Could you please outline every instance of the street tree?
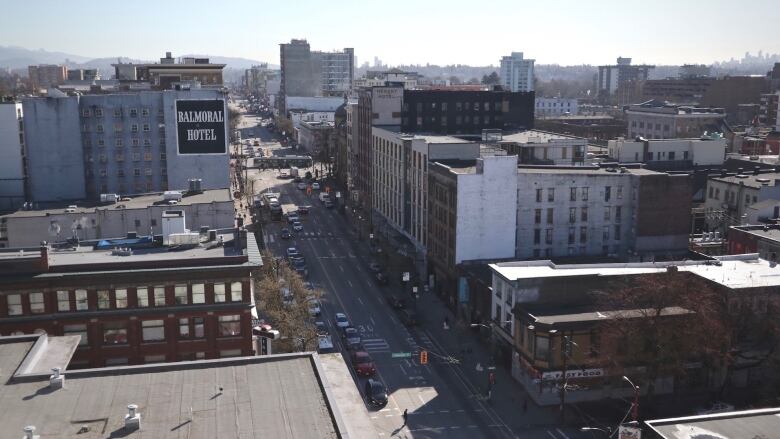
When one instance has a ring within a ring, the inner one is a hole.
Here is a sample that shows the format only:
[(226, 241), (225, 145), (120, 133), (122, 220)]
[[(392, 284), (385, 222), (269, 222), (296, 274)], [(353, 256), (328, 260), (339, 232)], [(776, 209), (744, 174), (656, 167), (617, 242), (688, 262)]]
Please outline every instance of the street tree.
[(631, 377), (641, 382), (640, 387), (647, 389), (648, 399), (654, 395), (657, 379), (663, 377), (683, 377), (688, 370), (685, 366), (698, 361), (706, 368), (710, 366), (719, 367), (731, 363), (729, 327), (724, 318), (726, 309), (722, 294), (711, 284), (690, 273), (677, 271), (673, 267), (669, 272), (626, 277), (613, 283), (606, 290), (593, 293), (600, 308), (609, 311), (610, 318), (602, 321), (600, 348), (613, 367), (619, 370), (640, 366), (645, 368), (644, 377)]
[(496, 85), (500, 83), (500, 79), (497, 73), (497, 72), (494, 71), (488, 75), (483, 75), (481, 82), (485, 85)]
[(263, 256), (264, 264), (255, 282), (255, 295), (259, 315), (281, 333), (281, 340), (274, 345), (274, 352), (292, 352), (317, 350), (317, 333), (309, 313), (309, 301), (315, 299), (322, 297), (319, 291), (307, 289), (300, 275), (290, 266), (286, 260), (275, 258), (270, 252), (266, 251)]

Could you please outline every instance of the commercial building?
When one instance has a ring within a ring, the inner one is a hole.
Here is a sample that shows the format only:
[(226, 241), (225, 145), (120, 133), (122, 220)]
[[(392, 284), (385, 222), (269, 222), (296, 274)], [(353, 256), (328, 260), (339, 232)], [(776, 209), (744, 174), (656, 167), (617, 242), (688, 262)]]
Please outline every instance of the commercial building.
[(81, 335), (81, 340), (70, 364), (71, 368), (99, 367), (123, 364), (139, 364), (250, 355), (255, 353), (252, 336), (254, 272), (262, 262), (254, 239), (235, 229), (219, 230), (203, 234), (187, 232), (183, 210), (165, 210), (158, 220), (162, 222), (162, 239), (145, 236), (64, 244), (50, 247), (44, 243), (36, 251), (11, 249), (0, 253), (0, 266), (3, 272), (15, 272), (14, 276), (0, 277), (0, 335), (43, 333), (52, 335)]
[(343, 51), (327, 52), (311, 51), (309, 44), (306, 40), (294, 39), (289, 43), (280, 44), (280, 55), (281, 77), (278, 106), (281, 114), (286, 114), (291, 107), (285, 102), (290, 97), (308, 97), (335, 96), (344, 97), (349, 93), (354, 77), (354, 49), (346, 47)]
[[(728, 254), (747, 254), (756, 253), (763, 259), (777, 263), (780, 252), (780, 226), (776, 224), (760, 224), (756, 225), (733, 226), (728, 229)], [(772, 202), (773, 205), (771, 217), (773, 219), (780, 217), (780, 203), (775, 200), (767, 200)]]
[[(188, 179), (201, 178), (203, 189), (230, 188), (227, 146), (227, 112), (223, 90), (193, 88), (189, 89), (72, 96), (61, 95), (22, 100), (25, 116), (25, 137), (28, 157), (27, 164), (31, 200), (36, 202), (93, 199), (98, 199), (101, 193), (136, 194), (188, 188)], [(207, 119), (199, 122), (200, 116)]]
[(324, 121), (301, 121), (297, 130), (298, 144), (305, 150), (316, 156), (325, 150), (325, 157), (331, 157), (331, 152), (335, 151), (335, 144), (334, 140), (335, 128), (334, 122)]
[(673, 102), (679, 104), (684, 104), (695, 105), (699, 104), (712, 85), (717, 79), (713, 77), (697, 77), (656, 79), (644, 81), (642, 85), (642, 95), (644, 100), (656, 100)]
[(67, 79), (70, 83), (70, 81), (93, 81), (101, 79), (98, 69), (67, 69)]
[(115, 78), (121, 82), (134, 83), (148, 83), (153, 89), (166, 90), (173, 88), (176, 83), (197, 82), (203, 87), (219, 88), (223, 87), (223, 70), (226, 64), (212, 64), (208, 58), (186, 57), (176, 59), (172, 57), (171, 52), (166, 52), (166, 56), (160, 59), (159, 63), (140, 64), (126, 63), (111, 64), (115, 70)]
[(536, 97), (535, 102), (535, 117), (539, 118), (556, 117), (566, 115), (577, 115), (579, 111), (578, 106), (578, 99), (574, 98), (568, 98), (554, 97), (550, 98), (546, 97)]
[(707, 224), (709, 231), (719, 231), (725, 236), (726, 232), (730, 226), (743, 224), (750, 206), (766, 200), (780, 200), (780, 173), (754, 173), (750, 175), (741, 173), (723, 173), (719, 176), (710, 177), (707, 183), (703, 207), (708, 214)]
[[(73, 370), (68, 363), (78, 343), (78, 336), (56, 336), (37, 334), (0, 338), (2, 410), (4, 415), (0, 420), (0, 427), (9, 437), (90, 438), (113, 436), (130, 438), (183, 436), (194, 438), (264, 438), (297, 439), (378, 438), (360, 395), (343, 360), (336, 354), (297, 353), (285, 355), (184, 361), (175, 363), (132, 366), (113, 365), (102, 369)], [(56, 377), (52, 378), (52, 368), (57, 368)]]
[(620, 138), (608, 141), (609, 158), (620, 163), (645, 163), (648, 168), (656, 170), (690, 170), (698, 167), (715, 166), (719, 167), (723, 164), (727, 150), (727, 143), (725, 139), (719, 136), (692, 139), (646, 139), (640, 138), (633, 140)]
[(629, 106), (625, 111), (628, 127), (628, 137), (643, 137), (647, 139), (688, 138), (697, 138), (708, 132), (723, 132), (726, 113), (722, 108), (704, 108), (676, 105), (658, 101), (648, 101), (643, 103)]
[(626, 135), (626, 122), (609, 115), (567, 115), (552, 118), (537, 118), (534, 123), (534, 127), (541, 130), (580, 137), (588, 139), (604, 141), (614, 139), (618, 137)]
[(584, 163), (587, 146), (587, 139), (537, 130), (526, 130), (503, 134), (497, 144), (509, 154), (518, 156), (518, 163), (523, 164), (556, 165), (575, 165)]
[(530, 92), (534, 91), (534, 64), (535, 60), (524, 58), (523, 52), (512, 52), (510, 56), (505, 56), (501, 58), (500, 65), (500, 75), (501, 84), (507, 89), (513, 92)]
[(67, 78), (67, 67), (62, 65), (32, 65), (28, 67), (28, 76), (31, 82), (33, 89), (37, 91), (62, 84), (64, 83)]
[(402, 83), (405, 89), (412, 89), (417, 87), (421, 76), (416, 72), (409, 72), (398, 69), (391, 69), (384, 71), (367, 71), (363, 77), (353, 80), (353, 88), (357, 89), (364, 87), (386, 86), (388, 82), (393, 83)]
[(711, 77), (711, 69), (709, 66), (702, 64), (687, 64), (680, 66), (678, 76), (681, 78), (692, 78)]
[(621, 259), (650, 258), (656, 255), (679, 255), (687, 252), (690, 225), (691, 181), (687, 175), (671, 175), (638, 168), (540, 167), (521, 166), (518, 171), (516, 258), (527, 259), (601, 256)]
[[(744, 305), (750, 310), (747, 318), (758, 327), (772, 318), (767, 303), (777, 303), (780, 286), (774, 274), (776, 264), (753, 255), (717, 256), (712, 260), (681, 260), (666, 262), (559, 264), (548, 261), (511, 262), (491, 264), (493, 272), (492, 304), (492, 324), (503, 351), (510, 350), (512, 376), (525, 387), (529, 395), (538, 404), (547, 405), (560, 404), (560, 382), (565, 369), (567, 385), (579, 390), (566, 393), (566, 400), (572, 402), (592, 401), (609, 398), (624, 398), (632, 395), (633, 388), (619, 384), (624, 374), (641, 383), (647, 380), (646, 365), (626, 359), (619, 367), (614, 361), (621, 358), (620, 350), (602, 336), (604, 322), (617, 318), (644, 318), (642, 311), (609, 306), (595, 300), (591, 292), (608, 290), (614, 281), (633, 282), (641, 277), (655, 277), (660, 282), (672, 272), (697, 279), (711, 286), (734, 306), (728, 306), (733, 318), (740, 318), (734, 313)], [(718, 389), (722, 389), (727, 376), (726, 386), (745, 388), (760, 385), (761, 380), (778, 372), (759, 361), (737, 359), (728, 374), (722, 366), (692, 362), (686, 365), (686, 373), (682, 376), (661, 374), (654, 383), (655, 395)], [(659, 317), (663, 319), (684, 319), (690, 311), (671, 304), (661, 309)], [(750, 343), (755, 349), (752, 353), (758, 357), (765, 354), (767, 345), (760, 347), (747, 338), (740, 338), (734, 348), (742, 349)], [(566, 354), (565, 337), (576, 345)], [(640, 385), (641, 392), (646, 391), (647, 385)]]
[(25, 162), (26, 158), (24, 128), (23, 110), (21, 102), (0, 100), (0, 211), (12, 210), (22, 205), (27, 200), (26, 183), (26, 171)]
[(302, 122), (315, 123), (333, 123), (335, 120), (335, 111), (331, 112), (321, 111), (314, 111), (296, 110), (294, 111), (289, 111), (288, 115), (294, 129), (299, 128)]
[(598, 99), (604, 103), (616, 103), (620, 105), (635, 103), (639, 95), (639, 87), (642, 82), (648, 79), (650, 70), (656, 67), (651, 65), (631, 65), (631, 58), (618, 57), (616, 65), (609, 65), (599, 66), (597, 82), (596, 87)]
[[(50, 206), (46, 208), (30, 210), (26, 209), (0, 216), (0, 247), (23, 248), (37, 248), (41, 241), (57, 242), (69, 239), (73, 240), (88, 241), (113, 238), (131, 233), (141, 236), (151, 234), (158, 235), (163, 233), (162, 214), (171, 208), (183, 212), (189, 228), (194, 231), (205, 229), (223, 229), (233, 227), (236, 215), (232, 195), (228, 188), (194, 192), (184, 192), (179, 196), (167, 197), (162, 193), (144, 195), (119, 201), (115, 199), (104, 203), (86, 201), (71, 205)], [(180, 198), (172, 205), (170, 198)]]

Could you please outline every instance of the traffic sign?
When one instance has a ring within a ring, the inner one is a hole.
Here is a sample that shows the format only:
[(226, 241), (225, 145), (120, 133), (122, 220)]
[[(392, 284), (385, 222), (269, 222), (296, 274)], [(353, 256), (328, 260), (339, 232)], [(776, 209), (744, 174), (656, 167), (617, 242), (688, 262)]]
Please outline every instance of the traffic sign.
[(396, 352), (391, 354), (391, 358), (411, 358), (411, 352)]

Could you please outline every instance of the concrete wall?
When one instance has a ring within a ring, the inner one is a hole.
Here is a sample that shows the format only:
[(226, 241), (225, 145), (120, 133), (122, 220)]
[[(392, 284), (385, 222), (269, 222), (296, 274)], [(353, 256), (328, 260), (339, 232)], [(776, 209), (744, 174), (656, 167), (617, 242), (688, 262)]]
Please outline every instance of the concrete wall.
[(22, 145), (20, 137), (23, 133), (20, 129), (21, 119), (18, 114), (22, 114), (22, 103), (0, 103), (0, 210), (9, 210), (18, 207), (25, 201), (24, 182), (24, 172), (22, 158)]
[[(230, 188), (229, 165), (229, 154), (195, 154), (179, 155), (176, 140), (176, 130), (175, 101), (179, 99), (207, 100), (212, 99), (226, 99), (225, 94), (218, 90), (201, 90), (181, 91), (169, 90), (163, 91), (163, 109), (165, 117), (165, 126), (168, 175), (168, 188), (172, 190), (186, 189), (190, 178), (202, 178), (202, 190), (225, 188)], [(225, 117), (225, 129), (228, 130), (228, 121)], [(225, 104), (225, 113), (227, 116), (227, 104)], [(224, 138), (229, 139), (228, 134)]]
[[(103, 208), (91, 209), (75, 213), (65, 213), (64, 209), (59, 213), (36, 216), (10, 215), (6, 217), (8, 232), (8, 247), (28, 247), (37, 246), (43, 239), (51, 242), (56, 241), (59, 237), (48, 234), (51, 223), (57, 223), (61, 230), (59, 239), (63, 240), (75, 234), (81, 239), (98, 239), (124, 237), (128, 231), (136, 231), (139, 235), (158, 234), (162, 233), (161, 211), (172, 209), (167, 204), (145, 208), (119, 210), (114, 208), (110, 209)], [(202, 225), (212, 228), (228, 228), (234, 225), (235, 210), (232, 201), (222, 201), (220, 202), (173, 206), (177, 210), (184, 210), (187, 228), (197, 232)]]
[(722, 165), (725, 158), (727, 143), (725, 139), (711, 140), (689, 139), (647, 140), (647, 156), (645, 156), (645, 142), (618, 139), (608, 141), (608, 149), (610, 157), (622, 163), (627, 163), (688, 160), (696, 166)]
[(25, 117), (25, 136), (27, 147), (31, 198), (35, 201), (48, 201), (85, 199), (85, 173), (81, 131), (79, 116), (79, 97), (52, 97), (50, 98), (32, 98), (23, 100), (23, 110)]
[(513, 258), (515, 253), (514, 238), (516, 226), (517, 180), (516, 176), (517, 156), (489, 156), (478, 160), (477, 173), (459, 175), (457, 185), (457, 198), (455, 260), (456, 264), (469, 260)]

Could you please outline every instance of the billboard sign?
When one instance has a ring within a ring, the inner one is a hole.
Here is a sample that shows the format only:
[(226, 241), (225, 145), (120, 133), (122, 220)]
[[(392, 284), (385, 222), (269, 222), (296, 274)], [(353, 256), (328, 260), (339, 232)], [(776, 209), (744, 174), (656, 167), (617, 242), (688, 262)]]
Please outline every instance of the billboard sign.
[(176, 126), (178, 153), (183, 155), (196, 154), (227, 154), (226, 129), (226, 117), (224, 100), (176, 100)]

